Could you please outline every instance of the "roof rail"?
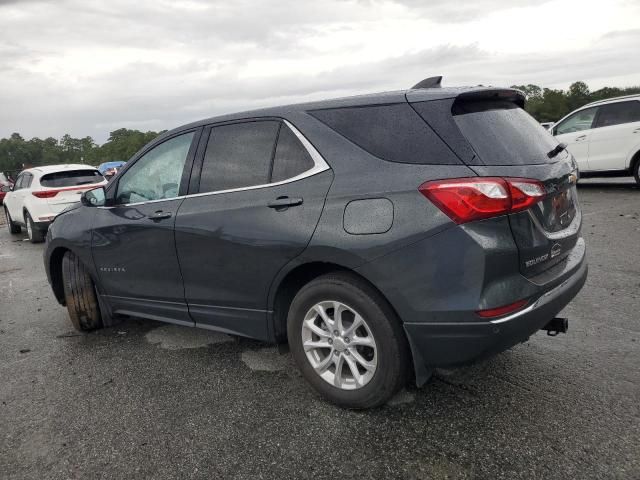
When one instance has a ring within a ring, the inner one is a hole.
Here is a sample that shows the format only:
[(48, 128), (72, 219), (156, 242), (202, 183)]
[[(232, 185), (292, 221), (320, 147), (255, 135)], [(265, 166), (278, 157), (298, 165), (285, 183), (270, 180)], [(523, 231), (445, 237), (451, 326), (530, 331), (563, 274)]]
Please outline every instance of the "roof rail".
[(441, 88), (442, 76), (435, 76), (433, 77), (429, 77), (421, 81), (412, 87), (410, 89), (416, 89), (437, 88)]
[(589, 104), (583, 105), (586, 106), (591, 106), (593, 105), (611, 101), (618, 100), (635, 97), (640, 97), (640, 92), (639, 94), (635, 94), (616, 97), (614, 97), (603, 99), (588, 103)]

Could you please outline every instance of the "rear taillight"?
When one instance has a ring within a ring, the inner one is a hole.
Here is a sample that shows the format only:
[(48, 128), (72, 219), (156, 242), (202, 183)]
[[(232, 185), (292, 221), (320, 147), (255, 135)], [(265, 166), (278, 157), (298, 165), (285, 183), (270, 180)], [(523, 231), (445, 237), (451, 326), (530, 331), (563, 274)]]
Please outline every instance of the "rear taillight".
[(419, 191), (437, 206), (455, 222), (460, 224), (475, 220), (484, 219), (516, 212), (527, 209), (545, 197), (545, 189), (542, 183), (536, 180), (520, 178), (480, 177), (431, 181), (420, 185)]
[(48, 190), (44, 191), (33, 191), (32, 194), (37, 197), (40, 198), (51, 198), (55, 196), (56, 196), (59, 191), (60, 190)]

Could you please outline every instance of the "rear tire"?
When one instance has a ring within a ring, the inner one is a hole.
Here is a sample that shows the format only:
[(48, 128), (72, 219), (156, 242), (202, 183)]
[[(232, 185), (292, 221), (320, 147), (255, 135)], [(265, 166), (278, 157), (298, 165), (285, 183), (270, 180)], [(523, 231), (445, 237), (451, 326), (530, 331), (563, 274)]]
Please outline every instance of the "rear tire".
[(325, 398), (342, 407), (356, 409), (373, 408), (384, 404), (405, 385), (410, 368), (408, 345), (399, 321), (395, 314), (382, 296), (364, 280), (352, 274), (339, 272), (321, 276), (307, 284), (297, 293), (289, 309), (287, 327), (290, 350), (305, 379)]
[(633, 175), (637, 184), (640, 185), (640, 152), (635, 156), (637, 157), (634, 164), (633, 169)]
[(5, 217), (10, 234), (17, 234), (21, 233), (21, 226), (12, 221), (11, 217), (8, 210), (6, 206), (4, 208)]
[(67, 308), (71, 322), (76, 330), (84, 332), (102, 328), (103, 324), (95, 289), (94, 284), (86, 269), (77, 256), (71, 252), (66, 252), (62, 260), (62, 268), (64, 295)]
[(44, 234), (41, 230), (37, 228), (30, 215), (29, 212), (25, 212), (25, 218), (24, 216), (25, 224), (27, 227), (27, 231), (28, 237), (31, 243), (40, 243), (44, 241)]

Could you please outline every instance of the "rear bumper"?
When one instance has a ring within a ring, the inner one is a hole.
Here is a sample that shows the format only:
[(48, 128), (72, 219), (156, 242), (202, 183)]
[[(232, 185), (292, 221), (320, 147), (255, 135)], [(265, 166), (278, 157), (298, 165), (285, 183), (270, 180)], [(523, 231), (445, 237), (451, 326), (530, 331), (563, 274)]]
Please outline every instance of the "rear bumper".
[(417, 373), (423, 366), (427, 370), (431, 367), (450, 367), (464, 365), (500, 352), (526, 340), (553, 318), (576, 296), (586, 281), (588, 269), (587, 262), (583, 259), (578, 268), (560, 284), (538, 297), (524, 309), (514, 314), (491, 321), (467, 322), (456, 323), (452, 322), (440, 323), (405, 323), (404, 327), (412, 348)]

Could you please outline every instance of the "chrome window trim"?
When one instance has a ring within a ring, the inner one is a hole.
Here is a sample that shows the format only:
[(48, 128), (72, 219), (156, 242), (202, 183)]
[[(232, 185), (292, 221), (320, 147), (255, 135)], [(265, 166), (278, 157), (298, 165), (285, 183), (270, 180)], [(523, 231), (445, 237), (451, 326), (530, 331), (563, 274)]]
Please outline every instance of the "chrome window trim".
[(107, 207), (103, 206), (96, 208), (109, 209), (119, 207), (126, 207), (191, 198), (253, 190), (282, 185), (290, 183), (312, 176), (330, 169), (330, 168), (322, 156), (318, 151), (306, 138), (303, 134), (286, 119), (280, 120), (293, 132), (300, 141), (311, 157), (314, 164), (312, 168), (293, 177), (281, 181), (264, 184), (236, 188), (209, 192), (190, 194), (175, 197), (132, 203), (116, 205)]

